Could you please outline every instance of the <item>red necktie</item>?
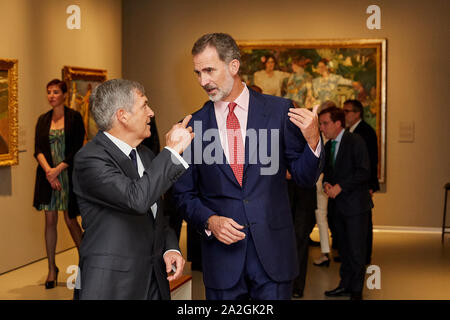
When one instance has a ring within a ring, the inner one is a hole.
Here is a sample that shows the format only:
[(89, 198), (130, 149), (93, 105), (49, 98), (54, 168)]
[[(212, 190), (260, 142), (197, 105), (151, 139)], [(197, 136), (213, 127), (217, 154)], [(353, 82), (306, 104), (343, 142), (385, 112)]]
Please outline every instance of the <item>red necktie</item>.
[(232, 101), (228, 106), (229, 107), (229, 111), (226, 122), (229, 154), (229, 162), (233, 172), (239, 184), (242, 186), (243, 178), (244, 154), (245, 156), (244, 150), (242, 136), (238, 119), (234, 113), (234, 109), (238, 105)]

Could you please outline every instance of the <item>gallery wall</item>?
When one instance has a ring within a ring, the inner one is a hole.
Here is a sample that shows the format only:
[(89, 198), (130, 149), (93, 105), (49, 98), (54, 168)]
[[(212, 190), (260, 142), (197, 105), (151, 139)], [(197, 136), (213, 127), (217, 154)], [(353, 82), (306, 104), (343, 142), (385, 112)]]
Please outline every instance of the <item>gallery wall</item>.
[[(37, 163), (33, 157), (34, 147), (34, 129), (38, 116), (50, 109), (46, 99), (46, 83), (51, 79), (61, 77), (61, 70), (64, 65), (106, 69), (110, 78), (121, 77), (122, 47), (121, 0), (79, 0), (75, 1), (57, 0), (0, 0), (0, 10), (2, 17), (0, 21), (0, 58), (18, 59), (19, 80), (18, 89), (19, 151), (19, 165), (11, 167), (0, 167), (0, 273), (42, 258), (46, 256), (44, 241), (44, 213), (32, 208), (35, 172)], [(74, 246), (61, 214), (59, 218), (57, 252)], [(74, 3), (81, 8), (81, 29), (70, 30), (66, 28), (66, 20), (71, 15), (66, 13), (66, 8)]]
[[(448, 145), (450, 134), (448, 123), (450, 112), (447, 102), (449, 60), (448, 55), (449, 24), (448, 20), (449, 2), (444, 0), (425, 1), (415, 0), (380, 1), (342, 0), (337, 1), (325, 0), (310, 1), (298, 0), (282, 0), (278, 1), (258, 0), (237, 1), (176, 0), (158, 1), (132, 0), (123, 2), (123, 76), (140, 81), (144, 84), (152, 107), (155, 112), (161, 138), (173, 123), (200, 108), (207, 98), (194, 77), (190, 51), (195, 40), (203, 34), (211, 32), (227, 32), (238, 40), (300, 39), (387, 38), (387, 86), (386, 177), (385, 192), (374, 194), (374, 224), (379, 226), (417, 228), (424, 230), (438, 230), (442, 223), (443, 185), (450, 180), (450, 149)], [(381, 30), (369, 30), (366, 26), (366, 7), (375, 3), (381, 7)], [(414, 141), (407, 143), (399, 142), (400, 122), (414, 123)]]

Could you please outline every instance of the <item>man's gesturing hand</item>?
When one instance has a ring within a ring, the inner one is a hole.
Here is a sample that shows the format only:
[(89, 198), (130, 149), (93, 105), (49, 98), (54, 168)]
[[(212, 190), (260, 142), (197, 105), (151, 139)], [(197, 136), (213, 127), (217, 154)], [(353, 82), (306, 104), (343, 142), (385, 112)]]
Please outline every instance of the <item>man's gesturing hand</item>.
[(305, 138), (312, 150), (316, 150), (318, 144), (320, 139), (318, 118), (317, 111), (320, 105), (315, 105), (312, 111), (305, 108), (290, 108), (288, 115), (290, 117), (290, 121), (294, 123), (298, 127), (299, 127)]
[(246, 235), (241, 231), (244, 227), (235, 222), (233, 219), (221, 216), (213, 215), (208, 220), (208, 228), (218, 240), (228, 245), (244, 239)]
[(188, 147), (194, 137), (194, 134), (191, 126), (187, 127), (187, 125), (192, 117), (191, 115), (187, 115), (181, 123), (176, 123), (166, 135), (166, 146), (174, 150), (180, 154)]

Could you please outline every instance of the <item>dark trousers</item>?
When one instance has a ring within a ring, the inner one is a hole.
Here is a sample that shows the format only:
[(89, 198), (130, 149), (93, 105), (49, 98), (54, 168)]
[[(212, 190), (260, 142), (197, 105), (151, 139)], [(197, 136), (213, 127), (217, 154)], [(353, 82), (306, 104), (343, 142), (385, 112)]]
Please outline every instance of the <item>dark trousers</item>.
[(370, 211), (368, 221), (367, 241), (366, 254), (366, 259), (365, 263), (368, 265), (371, 264), (372, 251), (373, 245), (373, 228), (372, 215), (372, 211)]
[(339, 248), (339, 252), (342, 262), (340, 269), (340, 274), (341, 280), (339, 286), (345, 288), (349, 291), (357, 293), (361, 293), (363, 289), (365, 276), (365, 268), (367, 241), (367, 228), (370, 210), (357, 215), (345, 216), (340, 212), (336, 212), (336, 227), (338, 232)]
[(161, 296), (159, 291), (159, 287), (158, 286), (157, 281), (154, 270), (152, 270), (151, 280), (148, 292), (147, 293), (147, 300), (161, 300)]
[(293, 287), (293, 291), (300, 294), (304, 291), (307, 268), (309, 249), (309, 236), (313, 229), (315, 224), (315, 210), (317, 206), (317, 197), (316, 188), (299, 188), (292, 180), (288, 180), (288, 192), (291, 210), (293, 217), (297, 245), (297, 249), (299, 268), (299, 274), (294, 280)]
[(244, 269), (237, 283), (231, 288), (222, 290), (205, 287), (205, 291), (207, 300), (285, 300), (290, 300), (292, 292), (292, 282), (274, 282), (266, 273), (260, 261), (250, 232), (247, 233), (247, 245)]
[(333, 209), (333, 204), (331, 203), (332, 199), (328, 199), (328, 209), (327, 213), (328, 225), (330, 230), (332, 241), (332, 249), (339, 250), (339, 246), (338, 233), (336, 226), (336, 215), (334, 210)]
[(299, 274), (294, 281), (293, 287), (293, 291), (299, 293), (303, 293), (305, 285), (306, 276), (308, 259), (309, 249), (309, 236), (313, 229), (315, 224), (315, 215), (314, 211), (296, 210), (294, 218), (294, 224), (297, 244), (297, 248), (299, 265)]

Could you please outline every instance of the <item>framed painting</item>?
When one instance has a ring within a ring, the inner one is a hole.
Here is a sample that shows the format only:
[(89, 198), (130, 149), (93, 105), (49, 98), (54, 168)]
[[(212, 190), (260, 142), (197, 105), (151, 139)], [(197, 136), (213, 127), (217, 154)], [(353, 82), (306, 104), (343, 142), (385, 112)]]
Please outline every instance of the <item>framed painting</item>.
[(380, 183), (385, 183), (386, 114), (386, 39), (350, 39), (348, 40), (318, 40), (256, 41), (238, 41), (241, 54), (242, 63), (240, 71), (242, 79), (249, 86), (264, 93), (283, 97), (291, 99), (296, 107), (302, 107), (311, 108), (315, 105), (330, 100), (334, 102), (338, 107), (342, 107), (344, 101), (348, 99), (356, 99), (362, 102), (364, 109), (363, 119), (375, 129), (378, 139), (379, 156), (378, 175)]
[(0, 166), (9, 166), (18, 164), (18, 60), (14, 59), (0, 59)]
[(93, 69), (77, 67), (64, 66), (62, 70), (62, 79), (66, 82), (68, 90), (68, 95), (66, 105), (75, 110), (81, 113), (86, 131), (85, 141), (91, 140), (97, 133), (98, 129), (90, 112), (89, 99), (92, 92), (96, 87), (107, 79), (107, 71), (100, 69)]

